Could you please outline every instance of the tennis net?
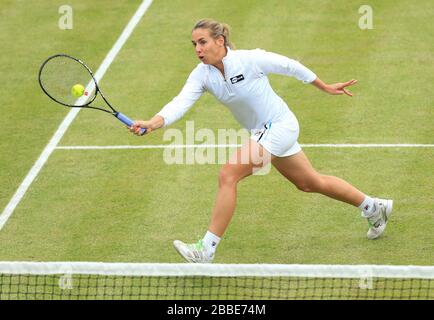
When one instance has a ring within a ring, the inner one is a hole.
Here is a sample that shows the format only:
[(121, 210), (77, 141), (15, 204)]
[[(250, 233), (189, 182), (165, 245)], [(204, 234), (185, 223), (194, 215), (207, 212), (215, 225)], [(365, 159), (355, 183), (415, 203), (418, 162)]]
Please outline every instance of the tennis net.
[(33, 299), (54, 300), (67, 299), (114, 299), (189, 300), (244, 300), (337, 299), (434, 299), (434, 267), (426, 266), (339, 265), (291, 265), (269, 264), (196, 264), (120, 263), (64, 262), (0, 262), (0, 300)]

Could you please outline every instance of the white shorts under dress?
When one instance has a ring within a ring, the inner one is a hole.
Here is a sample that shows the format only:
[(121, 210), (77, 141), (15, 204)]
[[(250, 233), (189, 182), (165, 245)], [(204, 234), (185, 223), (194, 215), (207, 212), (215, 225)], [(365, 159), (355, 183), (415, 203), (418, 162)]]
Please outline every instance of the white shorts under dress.
[(290, 111), (288, 113), (274, 122), (269, 122), (265, 124), (263, 128), (255, 130), (254, 129), (250, 138), (262, 145), (265, 149), (273, 155), (279, 157), (285, 157), (293, 155), (301, 151), (301, 148), (297, 141), (299, 134), (299, 125), (295, 116)]

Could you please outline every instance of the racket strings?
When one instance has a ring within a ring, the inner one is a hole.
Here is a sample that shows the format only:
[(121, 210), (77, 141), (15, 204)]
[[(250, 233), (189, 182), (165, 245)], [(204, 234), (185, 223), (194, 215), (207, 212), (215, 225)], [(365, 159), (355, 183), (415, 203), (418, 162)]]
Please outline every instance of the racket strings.
[[(94, 86), (90, 86), (94, 81), (86, 67), (79, 62), (66, 56), (56, 56), (45, 63), (40, 72), (40, 81), (41, 85), (48, 95), (59, 103), (69, 106), (79, 107), (84, 105), (95, 98), (96, 91)], [(84, 93), (82, 97), (73, 94), (72, 89), (76, 85), (81, 85), (85, 88), (93, 88), (92, 92), (89, 92), (85, 89)]]

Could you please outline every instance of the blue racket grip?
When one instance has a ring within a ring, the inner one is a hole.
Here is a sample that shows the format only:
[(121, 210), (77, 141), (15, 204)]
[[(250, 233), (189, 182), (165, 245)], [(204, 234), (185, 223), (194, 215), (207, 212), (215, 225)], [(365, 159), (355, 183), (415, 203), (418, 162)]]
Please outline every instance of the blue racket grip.
[[(133, 123), (133, 121), (125, 115), (119, 112), (118, 112), (114, 114), (117, 119), (118, 117), (118, 119), (129, 127), (131, 127)], [(144, 135), (145, 134), (147, 130), (145, 128), (141, 128), (140, 135)]]

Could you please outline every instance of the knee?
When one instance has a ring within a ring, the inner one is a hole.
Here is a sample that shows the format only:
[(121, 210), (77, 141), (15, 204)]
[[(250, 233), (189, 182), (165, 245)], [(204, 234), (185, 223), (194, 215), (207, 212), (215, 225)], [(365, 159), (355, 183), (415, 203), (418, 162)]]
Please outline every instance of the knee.
[(323, 188), (323, 182), (320, 176), (319, 176), (312, 179), (307, 179), (299, 182), (295, 184), (298, 190), (309, 193), (316, 193), (320, 192)]
[(240, 179), (239, 175), (235, 174), (237, 173), (225, 167), (224, 167), (220, 170), (219, 175), (219, 186), (227, 186), (236, 185), (237, 183)]
[(313, 189), (310, 184), (306, 183), (298, 183), (300, 184), (296, 184), (297, 189), (303, 192), (308, 192), (306, 193), (314, 192)]

